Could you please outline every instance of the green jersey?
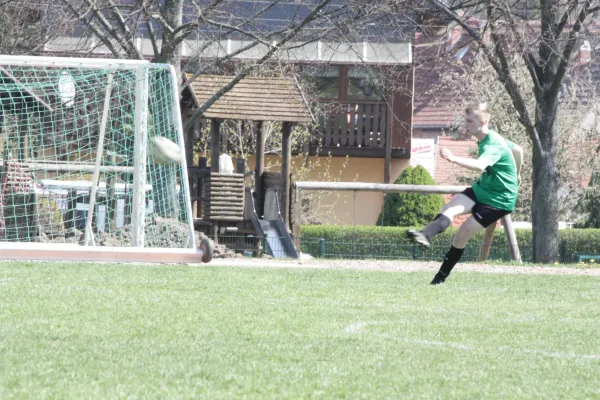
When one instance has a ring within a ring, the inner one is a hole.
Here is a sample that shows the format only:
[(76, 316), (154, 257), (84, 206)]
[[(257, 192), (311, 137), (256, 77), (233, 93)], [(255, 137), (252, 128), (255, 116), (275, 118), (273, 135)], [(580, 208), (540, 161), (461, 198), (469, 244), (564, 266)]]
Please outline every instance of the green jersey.
[(518, 176), (515, 161), (511, 150), (515, 144), (505, 139), (495, 131), (490, 130), (485, 138), (478, 143), (478, 159), (485, 159), (488, 163), (488, 165), (480, 178), (473, 184), (472, 188), (478, 202), (490, 206), (500, 209), (510, 211), (514, 211), (518, 193)]

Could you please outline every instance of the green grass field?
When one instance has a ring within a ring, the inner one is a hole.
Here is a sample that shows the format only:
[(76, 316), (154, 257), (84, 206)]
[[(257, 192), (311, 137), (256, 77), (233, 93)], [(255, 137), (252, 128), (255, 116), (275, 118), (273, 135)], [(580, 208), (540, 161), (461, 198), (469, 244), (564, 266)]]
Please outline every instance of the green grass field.
[(428, 286), (432, 272), (401, 273), (337, 270), (121, 265), (0, 263), (0, 398), (71, 399), (149, 398), (233, 399), (366, 398), (373, 399), (440, 398), (600, 398), (600, 277), (466, 273), (457, 271), (444, 286)]

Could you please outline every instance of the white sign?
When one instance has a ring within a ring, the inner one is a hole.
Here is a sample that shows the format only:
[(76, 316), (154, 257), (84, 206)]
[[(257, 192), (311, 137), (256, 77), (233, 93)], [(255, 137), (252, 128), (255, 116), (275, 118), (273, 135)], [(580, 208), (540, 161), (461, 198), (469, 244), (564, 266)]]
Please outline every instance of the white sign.
[(434, 177), (436, 161), (436, 149), (437, 145), (434, 139), (412, 138), (411, 151), (410, 165), (414, 167), (421, 165), (427, 170), (432, 177)]

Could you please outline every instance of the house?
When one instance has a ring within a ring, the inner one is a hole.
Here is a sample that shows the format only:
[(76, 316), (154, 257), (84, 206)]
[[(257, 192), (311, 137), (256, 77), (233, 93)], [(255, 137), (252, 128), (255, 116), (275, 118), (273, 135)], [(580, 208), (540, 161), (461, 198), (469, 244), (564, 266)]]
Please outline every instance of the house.
[[(314, 120), (303, 125), (309, 132), (309, 137), (303, 145), (292, 148), (291, 171), (297, 180), (328, 180), (391, 183), (408, 164), (410, 157), (412, 102), (411, 92), (406, 90), (412, 85), (412, 65), (394, 65), (397, 75), (403, 77), (402, 85), (393, 92), (386, 94), (363, 90), (366, 86), (360, 81), (384, 68), (375, 63), (359, 66), (344, 64), (332, 64), (319, 67), (328, 71), (324, 76), (311, 76), (321, 90), (311, 108)], [(369, 225), (374, 224), (381, 210), (383, 199), (382, 193), (363, 192), (354, 194), (333, 192), (312, 197), (311, 220), (322, 223)], [(264, 163), (269, 173), (280, 173), (282, 161), (279, 155), (267, 154), (260, 162)], [(261, 91), (247, 87), (247, 91), (253, 90), (255, 99), (265, 95), (265, 103), (269, 97), (275, 97), (283, 90), (274, 88), (270, 95), (271, 85), (264, 81)], [(191, 86), (192, 94), (205, 93), (205, 77), (201, 76)], [(247, 164), (252, 168), (257, 162), (253, 153), (248, 158)], [(219, 109), (230, 100), (220, 100), (213, 106)], [(244, 136), (251, 135), (252, 124), (247, 124)], [(226, 143), (238, 139), (224, 137), (225, 147), (234, 147)], [(247, 123), (252, 117), (237, 116), (237, 119), (248, 118)], [(197, 102), (191, 105), (192, 109), (201, 105)]]
[[(385, 183), (393, 182), (408, 164), (410, 156), (412, 124), (412, 45), (409, 25), (385, 15), (375, 19), (377, 23), (366, 23), (344, 34), (344, 41), (339, 41), (339, 27), (331, 30), (335, 35), (329, 34), (326, 20), (311, 24), (307, 32), (317, 36), (318, 40), (305, 34), (299, 36), (277, 51), (273, 58), (277, 62), (295, 67), (298, 71), (298, 76), (316, 89), (315, 98), (309, 101), (314, 105), (311, 138), (300, 148), (293, 148), (293, 164), (300, 166), (310, 166), (302, 179), (353, 181)], [(264, 8), (258, 1), (221, 2), (214, 18), (216, 24), (198, 24), (198, 32), (183, 41), (182, 63), (190, 68), (194, 65), (218, 65), (208, 74), (234, 75), (238, 66), (260, 59), (268, 53), (270, 45), (280, 39), (286, 26), (296, 26), (310, 11), (311, 3), (283, 3)], [(124, 57), (140, 55), (148, 59), (157, 59), (156, 44), (151, 40), (163, 32), (157, 16), (139, 13), (139, 18), (129, 17), (119, 21), (116, 9), (95, 10), (90, 14), (80, 14), (76, 20), (85, 20), (86, 16), (105, 12), (110, 18), (101, 19), (94, 27), (81, 25), (52, 38), (44, 46), (44, 54), (77, 55), (89, 57), (113, 57), (109, 43), (99, 39), (94, 29), (102, 31), (114, 45), (121, 38), (132, 38), (132, 46), (119, 48)], [(319, 208), (325, 207), (316, 219), (323, 223), (358, 224), (367, 225), (374, 224), (382, 206), (382, 195), (375, 193), (334, 193), (319, 199)], [(374, 80), (391, 73), (397, 78), (393, 87), (385, 91), (377, 90)], [(259, 16), (254, 23), (243, 24), (233, 30), (231, 23), (253, 13)], [(198, 16), (193, 14), (197, 8), (187, 6), (182, 22), (197, 24)], [(278, 172), (279, 156), (266, 155), (265, 165), (272, 164), (271, 172)], [(45, 0), (44, 20), (50, 20), (56, 6)], [(277, 35), (250, 48), (255, 36), (268, 37), (271, 31)], [(131, 0), (122, 1), (121, 11), (136, 3)], [(332, 2), (329, 7), (339, 7), (344, 2)], [(113, 22), (112, 31), (102, 24)], [(248, 166), (252, 169), (254, 161), (251, 155)], [(221, 17), (225, 18), (222, 26), (217, 26)], [(226, 15), (236, 17), (227, 21)]]

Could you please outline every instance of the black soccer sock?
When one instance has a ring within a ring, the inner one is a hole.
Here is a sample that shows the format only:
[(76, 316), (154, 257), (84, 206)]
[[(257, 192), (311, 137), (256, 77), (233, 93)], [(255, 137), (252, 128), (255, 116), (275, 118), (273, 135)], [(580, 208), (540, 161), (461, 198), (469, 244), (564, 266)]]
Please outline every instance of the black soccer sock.
[(451, 246), (445, 257), (441, 267), (440, 266), (439, 273), (446, 277), (447, 277), (460, 259), (464, 251), (464, 248), (460, 249), (453, 246)]
[(433, 221), (432, 221), (421, 231), (427, 238), (429, 240), (434, 236), (446, 230), (450, 226), (452, 221), (446, 216), (442, 214), (438, 214)]

